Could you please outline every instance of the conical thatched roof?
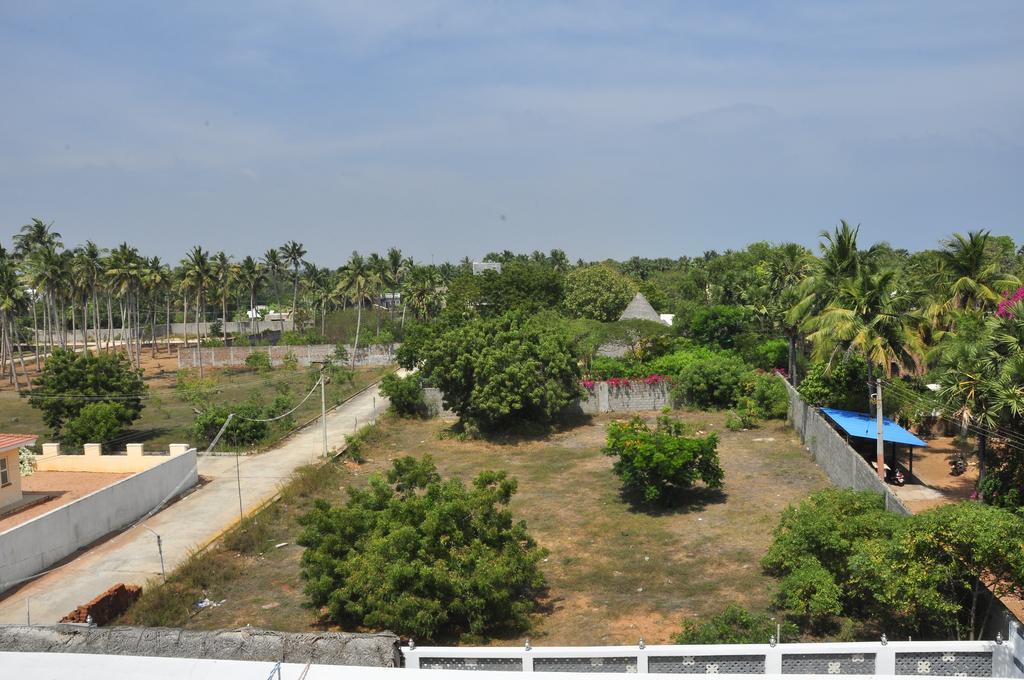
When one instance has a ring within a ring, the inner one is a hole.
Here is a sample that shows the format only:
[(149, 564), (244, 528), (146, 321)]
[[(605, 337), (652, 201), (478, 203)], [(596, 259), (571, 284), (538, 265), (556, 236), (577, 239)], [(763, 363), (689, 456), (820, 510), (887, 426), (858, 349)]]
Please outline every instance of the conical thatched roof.
[(655, 322), (662, 323), (662, 320), (643, 294), (638, 292), (619, 318), (619, 320), (636, 319), (641, 319)]

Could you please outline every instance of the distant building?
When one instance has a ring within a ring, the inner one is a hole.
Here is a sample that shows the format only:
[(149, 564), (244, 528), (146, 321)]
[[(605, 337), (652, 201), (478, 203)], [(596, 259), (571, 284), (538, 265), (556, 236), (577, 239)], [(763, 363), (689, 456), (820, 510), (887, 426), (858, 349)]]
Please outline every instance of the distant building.
[(638, 292), (619, 318), (620, 321), (625, 320), (640, 319), (662, 324), (671, 323), (665, 321), (655, 310), (643, 294)]
[(495, 262), (472, 262), (472, 270), (474, 275), (479, 275), (486, 271), (494, 271), (501, 274), (502, 268), (501, 263)]
[(33, 446), (38, 438), (32, 435), (0, 433), (0, 512), (22, 500), (22, 493), (19, 458), (19, 449), (24, 446)]

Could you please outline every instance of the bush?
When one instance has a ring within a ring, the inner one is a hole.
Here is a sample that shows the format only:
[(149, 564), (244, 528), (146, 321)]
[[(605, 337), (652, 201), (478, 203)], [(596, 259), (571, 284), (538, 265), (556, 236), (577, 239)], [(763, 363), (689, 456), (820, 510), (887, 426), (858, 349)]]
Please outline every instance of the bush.
[(248, 368), (257, 370), (262, 373), (265, 373), (270, 371), (272, 367), (270, 356), (267, 352), (257, 351), (253, 351), (245, 358), (245, 364)]
[(725, 427), (731, 431), (738, 431), (756, 428), (759, 424), (758, 418), (750, 408), (745, 406), (740, 406), (739, 408), (730, 411), (726, 418)]
[(122, 433), (131, 420), (131, 413), (120, 404), (111, 402), (95, 402), (82, 408), (77, 415), (66, 423), (62, 431), (62, 442), (72, 446), (78, 446), (85, 443), (103, 443)]
[[(684, 620), (682, 632), (675, 636), (674, 643), (681, 644), (766, 644), (776, 635), (776, 621), (764, 614), (756, 615), (737, 605), (730, 605), (720, 614), (698, 621)], [(781, 626), (781, 637), (788, 641), (794, 640), (799, 634), (797, 627), (791, 623), (783, 622)]]
[(777, 368), (786, 369), (788, 365), (788, 358), (789, 344), (786, 340), (775, 338), (761, 341), (740, 349), (741, 357), (755, 368), (767, 371)]
[(842, 590), (833, 577), (816, 559), (810, 559), (805, 563), (798, 566), (783, 577), (774, 601), (775, 606), (788, 610), (805, 618), (812, 624), (825, 618), (842, 614)]
[(605, 455), (617, 457), (612, 468), (623, 482), (625, 491), (638, 494), (648, 503), (670, 503), (699, 480), (711, 488), (721, 488), (724, 474), (720, 466), (717, 453), (718, 436), (713, 433), (705, 437), (689, 437), (689, 428), (681, 421), (662, 415), (652, 430), (639, 415), (628, 421), (616, 421), (608, 425)]
[(852, 355), (847, 358), (838, 358), (830, 362), (816, 362), (809, 366), (803, 379), (799, 386), (798, 391), (804, 401), (813, 406), (828, 407), (863, 412), (869, 411), (869, 405), (867, 401), (867, 367), (865, 361), (858, 356)]
[(749, 402), (754, 415), (759, 418), (770, 419), (785, 418), (788, 412), (789, 402), (789, 394), (782, 378), (775, 374), (754, 372), (749, 375), (743, 389), (744, 393)]
[(394, 412), (403, 417), (423, 416), (426, 411), (426, 405), (423, 398), (421, 380), (417, 374), (411, 374), (403, 378), (393, 373), (385, 376), (381, 382), (380, 390), (383, 395), (389, 398), (391, 408)]
[(608, 265), (593, 265), (575, 269), (566, 276), (563, 304), (572, 315), (606, 322), (617, 320), (636, 293), (635, 285), (626, 277)]
[(290, 351), (285, 354), (282, 360), (282, 366), (285, 370), (294, 371), (298, 369), (299, 363), (297, 358), (294, 352)]
[(321, 344), (326, 344), (326, 338), (312, 330), (303, 332), (295, 331), (285, 331), (281, 336), (278, 345), (297, 346)]
[(536, 606), (535, 598), (545, 581), (538, 565), (546, 552), (537, 546), (523, 522), (515, 522), (507, 506), (517, 486), (504, 472), (482, 471), (468, 489), (460, 479), (442, 481), (429, 455), (420, 461), (408, 456), (395, 461), (386, 476), (373, 474), (367, 488), (350, 488), (347, 503), (336, 507), (317, 499), (312, 510), (299, 520), (304, 528), (297, 542), (306, 548), (301, 560), (305, 591), (313, 606), (326, 609), (328, 618), (339, 624), (391, 630), (399, 634), (431, 641), (439, 636), (483, 635), (525, 630)]
[(57, 438), (66, 422), (76, 418), (86, 406), (97, 403), (103, 397), (111, 397), (123, 410), (118, 413), (122, 429), (137, 420), (144, 406), (143, 399), (148, 389), (143, 381), (141, 372), (134, 369), (124, 354), (94, 354), (88, 350), (80, 354), (69, 350), (57, 349), (48, 357), (41, 374), (35, 381), (29, 403), (33, 407), (41, 410), (43, 420)]
[(483, 429), (496, 429), (521, 420), (549, 423), (580, 394), (580, 372), (567, 336), (557, 330), (514, 312), (495, 319), (480, 319), (442, 330), (433, 340), (418, 347), (422, 362), (421, 371), (424, 380), (441, 389), (445, 406), (459, 415), (462, 421)]
[(715, 305), (708, 307), (701, 307), (693, 311), (689, 319), (689, 326), (683, 330), (687, 336), (692, 338), (702, 345), (717, 347), (727, 349), (736, 347), (738, 339), (752, 329), (753, 318), (751, 312), (744, 307), (729, 305)]
[[(233, 446), (249, 446), (259, 443), (267, 436), (269, 429), (268, 423), (249, 420), (247, 418), (261, 418), (265, 417), (256, 406), (246, 405), (236, 409), (236, 417), (232, 419), (224, 433), (221, 441)], [(192, 432), (202, 441), (211, 442), (223, 426), (230, 412), (226, 406), (213, 406), (196, 417)]]
[(740, 394), (742, 385), (749, 373), (750, 368), (742, 359), (732, 352), (705, 348), (695, 348), (678, 351), (655, 360), (647, 364), (651, 372), (673, 376), (674, 397), (678, 403), (697, 408), (727, 408), (733, 405)]

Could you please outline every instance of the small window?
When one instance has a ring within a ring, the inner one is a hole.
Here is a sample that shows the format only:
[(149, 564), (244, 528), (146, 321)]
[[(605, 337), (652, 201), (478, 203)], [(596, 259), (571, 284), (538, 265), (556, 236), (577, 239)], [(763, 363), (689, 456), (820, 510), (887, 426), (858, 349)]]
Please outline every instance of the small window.
[(7, 486), (10, 482), (8, 470), (8, 464), (6, 458), (0, 457), (0, 486)]

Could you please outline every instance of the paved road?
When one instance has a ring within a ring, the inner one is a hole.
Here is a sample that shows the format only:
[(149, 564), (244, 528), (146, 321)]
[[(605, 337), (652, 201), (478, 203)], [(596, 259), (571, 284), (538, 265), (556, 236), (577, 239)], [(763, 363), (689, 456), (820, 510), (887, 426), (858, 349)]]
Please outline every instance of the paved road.
[[(140, 525), (91, 549), (54, 571), (26, 584), (0, 602), (0, 623), (24, 623), (30, 610), (32, 623), (54, 623), (81, 604), (86, 603), (116, 583), (142, 584), (161, 573), (155, 535)], [(199, 474), (213, 480), (185, 498), (151, 517), (144, 524), (162, 536), (165, 565), (168, 572), (184, 561), (190, 550), (208, 543), (239, 520), (239, 502), (234, 456), (199, 458)], [(322, 430), (319, 420), (295, 434), (276, 448), (262, 454), (239, 459), (243, 507), (247, 514), (273, 496), (279, 486), (298, 467), (315, 461), (322, 455)], [(338, 448), (356, 427), (364, 425), (386, 408), (387, 400), (373, 387), (327, 415), (329, 447)]]

